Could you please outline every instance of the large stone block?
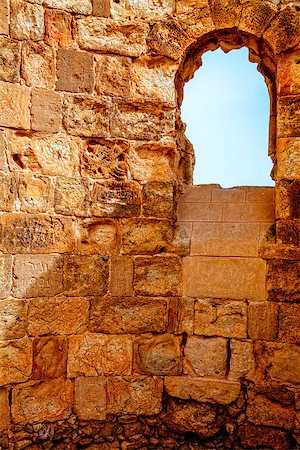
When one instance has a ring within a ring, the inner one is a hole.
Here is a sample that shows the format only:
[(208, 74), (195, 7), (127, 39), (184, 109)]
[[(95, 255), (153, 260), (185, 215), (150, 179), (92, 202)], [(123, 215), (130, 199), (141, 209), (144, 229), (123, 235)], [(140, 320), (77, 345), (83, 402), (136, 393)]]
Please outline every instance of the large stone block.
[(156, 23), (152, 28), (148, 36), (147, 42), (149, 47), (154, 50), (157, 54), (162, 55), (174, 60), (179, 60), (188, 46), (192, 41), (190, 37), (183, 29), (177, 21), (173, 19), (168, 20), (163, 20)]
[(92, 0), (93, 4), (93, 15), (96, 16), (104, 17), (109, 18), (110, 16), (111, 5), (109, 0)]
[(67, 215), (78, 216), (82, 216), (84, 217), (88, 215), (89, 197), (89, 184), (87, 180), (80, 178), (75, 178), (57, 177), (56, 184), (54, 194), (54, 208), (56, 213)]
[(248, 306), (248, 335), (250, 339), (257, 340), (275, 340), (277, 336), (278, 330), (278, 306), (274, 304), (262, 302), (250, 302)]
[(9, 395), (9, 391), (5, 388), (1, 388), (0, 391), (0, 432), (8, 430), (10, 427), (10, 414)]
[(50, 379), (66, 376), (67, 366), (67, 342), (64, 337), (56, 336), (47, 336), (39, 338), (35, 338), (33, 344), (33, 367), (32, 378), (37, 380)]
[[(275, 222), (275, 212), (274, 203), (269, 201), (264, 202), (264, 201), (248, 201), (243, 204), (237, 203), (233, 203), (229, 202), (224, 204), (223, 219), (224, 222), (232, 222), (236, 223), (243, 222)], [(272, 189), (271, 193), (272, 197), (274, 195), (274, 191)]]
[(293, 181), (281, 181), (277, 183), (276, 194), (276, 213), (277, 219), (289, 219), (300, 218), (300, 204), (299, 200), (300, 196), (300, 183), (297, 179)]
[(230, 371), (229, 369), (228, 379), (232, 381), (238, 381), (244, 378), (250, 378), (252, 377), (255, 364), (252, 342), (247, 341), (230, 340), (230, 345)]
[[(298, 154), (300, 145), (300, 138), (279, 138), (277, 141), (277, 179), (294, 180), (300, 180), (300, 163), (298, 158)], [(299, 77), (300, 80), (300, 74)]]
[[(0, 80), (9, 82), (14, 83), (18, 83), (20, 79), (20, 54), (21, 48), (19, 43), (5, 37), (0, 37)], [(0, 11), (0, 30), (1, 28), (1, 9)]]
[(139, 185), (134, 182), (123, 182), (109, 181), (111, 182), (98, 183), (94, 183), (91, 195), (91, 212), (94, 216), (105, 217), (134, 217), (139, 216), (141, 200), (140, 196)]
[(92, 4), (91, 0), (45, 0), (43, 3), (47, 6), (51, 8), (56, 8), (72, 12), (72, 13), (83, 14), (91, 14), (92, 12)]
[(296, 385), (300, 383), (300, 350), (298, 346), (289, 344), (275, 345), (270, 344), (267, 348), (266, 353), (263, 353), (262, 363), (265, 368), (265, 375), (267, 379), (272, 381), (279, 382), (291, 383)]
[(9, 2), (8, 0), (4, 0), (1, 2), (0, 11), (0, 34), (3, 35), (8, 35), (9, 33)]
[(16, 176), (14, 175), (4, 173), (0, 173), (0, 210), (4, 212), (4, 211), (11, 212), (15, 206), (17, 189)]
[(300, 135), (299, 115), (300, 103), (300, 96), (287, 96), (283, 97), (279, 97), (278, 103), (277, 128), (278, 137), (282, 138), (295, 137), (299, 137)]
[(127, 57), (104, 55), (97, 58), (96, 71), (96, 82), (95, 86), (98, 94), (115, 96), (128, 98), (131, 88), (131, 59)]
[(51, 422), (65, 419), (70, 415), (73, 402), (73, 386), (70, 380), (63, 378), (56, 378), (58, 379), (43, 381), (31, 381), (25, 384), (13, 387), (12, 400), (12, 418), (15, 423), (27, 425), (28, 423)]
[(26, 381), (30, 378), (32, 369), (32, 341), (25, 337), (21, 339), (0, 341), (0, 385), (4, 385), (12, 383), (22, 383)]
[(60, 10), (45, 9), (45, 43), (53, 47), (67, 47), (72, 45), (73, 37), (72, 15)]
[(75, 404), (74, 408), (76, 413), (80, 420), (105, 420), (106, 416), (106, 379), (99, 377), (81, 377), (75, 379)]
[(0, 340), (12, 339), (16, 339), (24, 337), (26, 330), (26, 322), (27, 308), (25, 302), (19, 300), (12, 299), (0, 300)]
[(208, 1), (210, 8), (211, 12), (213, 21), (217, 29), (230, 28), (238, 26), (241, 17), (242, 7), (239, 0), (210, 0)]
[(270, 26), (266, 31), (263, 36), (264, 39), (269, 42), (271, 46), (276, 53), (281, 53), (295, 46), (299, 43), (300, 37), (300, 22), (299, 13), (293, 5), (289, 5), (281, 11), (272, 21)]
[(175, 188), (174, 183), (170, 182), (154, 181), (150, 181), (144, 184), (142, 192), (143, 206), (143, 215), (148, 216), (163, 218), (173, 218), (175, 210), (174, 197), (174, 190)]
[(165, 331), (168, 323), (168, 317), (167, 313), (168, 307), (168, 300), (163, 298), (156, 299), (135, 297), (125, 298), (106, 298), (96, 298), (91, 300), (90, 321), (89, 329), (94, 332), (111, 333), (145, 333), (152, 332), (156, 333)]
[[(76, 243), (76, 251), (80, 254), (89, 254), (93, 255), (98, 254), (105, 255), (109, 255), (117, 253), (120, 246), (120, 239), (117, 224), (113, 221), (109, 219), (86, 219), (77, 224), (76, 235), (77, 238)], [(122, 273), (118, 273), (118, 276), (122, 277)]]
[(184, 351), (184, 373), (187, 374), (205, 377), (224, 378), (227, 370), (227, 340), (222, 338), (205, 338), (193, 336), (188, 338)]
[(272, 260), (268, 262), (267, 281), (267, 286), (268, 296), (270, 300), (281, 301), (287, 301), (296, 302), (300, 300), (300, 279), (299, 275), (300, 271), (300, 263), (297, 261), (292, 261), (284, 260), (282, 261)]
[(278, 71), (277, 75), (278, 79), (278, 94), (283, 96), (288, 95), (300, 94), (300, 70), (298, 61), (300, 57), (300, 50), (296, 47), (295, 49), (284, 53), (279, 56), (278, 61)]
[(48, 177), (37, 177), (27, 174), (19, 175), (18, 182), (18, 194), (20, 205), (20, 211), (30, 213), (44, 213), (51, 209), (53, 205), (53, 187), (51, 181)]
[(177, 214), (179, 221), (200, 222), (222, 222), (223, 206), (221, 203), (208, 203), (184, 202), (180, 201), (178, 204), (178, 209)]
[(108, 263), (107, 259), (100, 256), (87, 256), (67, 255), (64, 260), (64, 289), (65, 295), (70, 296), (104, 295), (108, 289)]
[(82, 376), (114, 375), (127, 375), (131, 374), (132, 368), (132, 343), (131, 338), (125, 335), (120, 336), (114, 335), (109, 336), (105, 335), (88, 333), (84, 335), (70, 336), (69, 341), (68, 368), (68, 376), (72, 378)]
[(113, 256), (111, 262), (110, 288), (110, 292), (112, 296), (121, 296), (130, 297), (133, 293), (133, 285), (132, 287), (133, 279), (133, 261), (131, 257), (125, 256)]
[(0, 126), (17, 128), (24, 129), (30, 129), (30, 112), (29, 108), (30, 102), (30, 92), (28, 88), (24, 86), (15, 85), (8, 83), (0, 81), (0, 88), (1, 92), (0, 103)]
[(50, 132), (55, 133), (59, 131), (61, 127), (62, 121), (62, 101), (60, 95), (51, 91), (40, 89), (32, 89), (32, 96), (31, 100), (32, 104), (31, 106), (32, 122), (32, 129), (36, 131)]
[(152, 415), (157, 414), (160, 412), (162, 405), (162, 399), (163, 381), (158, 377), (144, 377), (134, 376), (136, 377), (118, 378), (112, 378), (108, 380), (107, 387), (107, 412), (111, 414), (119, 414)]
[(1, 255), (0, 260), (0, 298), (4, 298), (9, 296), (11, 292), (12, 282), (12, 260), (11, 256), (7, 255)]
[(150, 0), (143, 2), (137, 3), (132, 0), (127, 0), (121, 3), (117, 3), (113, 2), (111, 6), (111, 15), (114, 20), (118, 20), (122, 21), (128, 19), (145, 19), (149, 21), (154, 21), (159, 20), (167, 16), (172, 15), (174, 8), (174, 3), (170, 0), (163, 0), (161, 3), (157, 0)]
[(297, 344), (300, 344), (300, 304), (286, 304), (284, 303), (280, 305), (279, 316), (279, 336), (280, 340)]
[(93, 54), (82, 52), (70, 49), (59, 49), (57, 57), (57, 75), (56, 90), (60, 91), (89, 93), (93, 91), (94, 85)]
[(245, 32), (253, 34), (255, 36), (260, 37), (271, 23), (277, 13), (277, 6), (269, 2), (262, 2), (257, 0), (250, 2), (244, 6), (238, 26), (238, 29)]
[(21, 0), (11, 0), (10, 28), (10, 33), (12, 38), (20, 40), (28, 40), (39, 41), (43, 40), (44, 34), (44, 10), (41, 5), (29, 3), (25, 1)]
[(21, 73), (28, 86), (43, 88), (51, 90), (55, 84), (55, 54), (54, 49), (43, 44), (30, 42), (24, 45), (22, 52), (22, 60)]

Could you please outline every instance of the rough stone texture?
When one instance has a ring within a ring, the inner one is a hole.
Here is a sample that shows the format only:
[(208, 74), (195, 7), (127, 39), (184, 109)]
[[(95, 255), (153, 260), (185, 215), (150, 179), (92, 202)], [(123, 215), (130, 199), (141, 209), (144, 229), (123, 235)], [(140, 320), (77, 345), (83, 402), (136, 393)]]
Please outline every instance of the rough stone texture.
[(76, 179), (72, 178), (58, 177), (56, 183), (54, 195), (54, 204), (55, 212), (59, 214), (69, 215), (74, 216), (83, 216), (83, 217), (88, 215), (89, 196), (89, 186), (87, 181), (80, 178)]
[(15, 39), (22, 40), (26, 40), (39, 41), (43, 39), (44, 35), (44, 11), (41, 5), (29, 3), (25, 1), (21, 0), (11, 0), (11, 6), (10, 27), (11, 37)]
[(110, 292), (112, 296), (123, 296), (130, 297), (133, 293), (132, 285), (133, 275), (133, 261), (131, 257), (125, 256), (115, 256), (112, 258), (111, 269), (110, 288)]
[(9, 393), (7, 389), (5, 388), (1, 388), (0, 391), (0, 432), (1, 432), (8, 429), (10, 425), (10, 412), (9, 397)]
[(9, 12), (9, 5), (8, 0), (4, 0), (1, 4), (0, 9), (0, 34), (7, 35), (9, 31), (9, 20), (8, 16)]
[(8, 297), (9, 296), (11, 292), (12, 280), (12, 261), (11, 257), (7, 255), (4, 255), (0, 257), (0, 298)]
[(255, 364), (252, 342), (247, 341), (230, 340), (230, 368), (228, 376), (228, 380), (237, 381), (244, 378), (250, 378), (252, 377)]
[(114, 56), (105, 56), (107, 55), (97, 58), (96, 73), (96, 80), (95, 87), (98, 94), (117, 96), (124, 97), (126, 98), (131, 88), (131, 73), (130, 69), (131, 65), (131, 59), (126, 57)]
[(300, 138), (279, 138), (278, 141), (277, 153), (278, 157), (278, 171), (277, 173), (279, 178), (283, 178), (289, 180), (294, 180), (292, 179), (300, 180), (300, 166), (297, 157), (297, 150), (299, 147), (300, 142)]
[(279, 312), (279, 336), (280, 340), (287, 342), (295, 343), (300, 344), (300, 330), (299, 323), (300, 305), (296, 304), (291, 304), (289, 305), (281, 305)]
[(142, 193), (143, 207), (143, 213), (145, 216), (160, 217), (173, 218), (174, 210), (174, 185), (172, 182), (168, 182), (150, 181), (144, 185)]
[(16, 179), (15, 177), (8, 174), (0, 173), (0, 189), (1, 195), (0, 206), (3, 211), (6, 211), (11, 212), (15, 204), (16, 198)]
[(222, 338), (205, 338), (193, 336), (188, 338), (184, 351), (184, 373), (199, 376), (205, 377), (224, 378), (227, 368), (227, 340)]
[[(116, 224), (112, 221), (108, 219), (86, 219), (79, 223), (76, 230), (77, 234), (76, 247), (77, 251), (81, 254), (95, 254), (107, 255), (114, 254), (118, 251), (120, 244), (118, 229)], [(111, 274), (111, 283), (114, 277)], [(120, 272), (119, 275), (123, 276)]]
[(25, 80), (27, 85), (30, 86), (48, 89), (52, 89), (55, 84), (55, 54), (52, 48), (39, 43), (28, 43), (23, 46), (22, 55), (22, 71), (21, 69), (22, 76)]
[(105, 378), (97, 377), (81, 377), (75, 379), (75, 410), (78, 416), (82, 420), (104, 420), (106, 417), (106, 382)]
[(49, 45), (55, 47), (55, 46), (66, 47), (70, 46), (72, 43), (73, 35), (72, 16), (64, 11), (59, 10), (45, 9), (45, 42)]
[(44, 3), (47, 6), (51, 8), (57, 8), (79, 14), (90, 14), (92, 11), (92, 5), (91, 0), (45, 0)]
[[(19, 82), (20, 78), (20, 44), (8, 38), (4, 37), (0, 37), (0, 80), (8, 82), (15, 83)], [(1, 27), (1, 18), (0, 20), (0, 29)]]
[(138, 184), (131, 182), (119, 182), (111, 181), (104, 183), (95, 183), (92, 190), (91, 197), (92, 204), (91, 209), (92, 214), (99, 217), (135, 217), (139, 215), (140, 209), (140, 196)]
[(32, 124), (32, 129), (36, 131), (51, 132), (57, 132), (60, 130), (62, 121), (62, 104), (61, 99), (59, 95), (53, 92), (45, 90), (39, 89), (33, 89), (32, 94), (31, 104)]
[(33, 367), (32, 378), (39, 380), (57, 378), (66, 376), (67, 364), (67, 342), (64, 337), (56, 336), (44, 336), (46, 337), (35, 338), (33, 342)]
[[(299, 271), (300, 265), (298, 261), (278, 261), (274, 260), (269, 262), (268, 266), (267, 279), (267, 286), (266, 286), (270, 300), (275, 300), (279, 301), (283, 300), (290, 301), (299, 301), (300, 297), (300, 288)], [(288, 283), (285, 281), (288, 279)]]
[(0, 386), (12, 383), (21, 383), (26, 381), (30, 378), (32, 369), (32, 341), (25, 336), (23, 339), (0, 341)]
[(125, 2), (119, 3), (112, 3), (112, 7), (111, 12), (112, 18), (116, 20), (123, 20), (137, 18), (149, 20), (158, 20), (173, 13), (174, 5), (172, 1), (168, 0), (164, 0), (163, 2), (159, 2), (156, 0), (152, 0), (142, 3), (138, 3), (138, 4), (131, 0), (126, 0)]
[(19, 300), (12, 299), (0, 300), (0, 340), (11, 339), (16, 339), (24, 337), (26, 330), (26, 316), (27, 310), (25, 302)]
[(6, 127), (10, 126), (15, 128), (28, 129), (30, 128), (30, 119), (29, 108), (30, 96), (29, 89), (23, 86), (14, 85), (0, 81), (1, 96), (0, 103), (0, 125)]
[(251, 302), (248, 307), (248, 334), (250, 339), (271, 340), (275, 340), (277, 336), (278, 328), (278, 308), (276, 304), (265, 303), (257, 302)]
[(288, 438), (286, 432), (279, 430), (275, 428), (270, 428), (261, 426), (257, 426), (246, 424), (241, 427), (239, 431), (239, 437), (242, 445), (247, 448), (256, 448), (259, 446), (270, 446), (275, 450), (288, 450), (290, 447), (290, 443)]
[(107, 290), (107, 284), (108, 266), (106, 258), (95, 256), (81, 256), (71, 255), (64, 258), (64, 292), (66, 296), (91, 295), (104, 295)]
[(61, 49), (58, 51), (57, 62), (57, 75), (56, 90), (63, 91), (88, 93), (92, 91), (94, 86), (93, 65), (93, 56), (86, 52), (80, 52), (70, 49)]
[(26, 175), (20, 175), (18, 181), (18, 196), (20, 203), (20, 211), (24, 212), (33, 213), (42, 213), (46, 212), (51, 208), (53, 201), (53, 187), (52, 187), (49, 179), (45, 177), (36, 177), (28, 174)]

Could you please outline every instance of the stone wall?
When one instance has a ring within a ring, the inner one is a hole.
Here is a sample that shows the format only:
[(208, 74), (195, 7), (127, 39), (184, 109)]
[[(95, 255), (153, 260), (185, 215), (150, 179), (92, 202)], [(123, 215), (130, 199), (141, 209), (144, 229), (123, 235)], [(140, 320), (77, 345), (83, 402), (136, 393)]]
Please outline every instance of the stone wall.
[[(300, 21), (299, 2), (282, 0), (192, 0), (134, 2), (130, 0), (2, 0), (0, 6), (0, 423), (0, 449), (60, 449), (237, 448), (270, 447), (277, 450), (297, 448), (299, 438), (299, 269), (300, 167), (299, 150), (300, 64)], [(275, 195), (275, 220), (270, 190), (245, 189), (229, 191), (216, 188), (190, 188), (194, 161), (193, 148), (185, 137), (180, 115), (183, 86), (200, 66), (203, 52), (221, 47), (226, 51), (247, 45), (251, 61), (256, 62), (268, 85), (271, 102), (269, 153), (274, 163)], [(234, 290), (228, 280), (234, 273), (237, 279)], [(193, 235), (185, 222), (193, 222)]]

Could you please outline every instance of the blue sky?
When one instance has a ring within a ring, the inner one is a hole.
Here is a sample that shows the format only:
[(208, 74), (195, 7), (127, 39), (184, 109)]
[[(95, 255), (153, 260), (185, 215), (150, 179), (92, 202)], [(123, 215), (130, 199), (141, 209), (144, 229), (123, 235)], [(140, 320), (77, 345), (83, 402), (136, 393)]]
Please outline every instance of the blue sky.
[(208, 52), (203, 55), (203, 64), (196, 72), (194, 78), (185, 85), (182, 109), (182, 119), (187, 125), (186, 135), (194, 146), (196, 157), (196, 164), (194, 174), (194, 184), (218, 183), (225, 187), (248, 185), (274, 185), (270, 173), (272, 166), (271, 160), (268, 156), (269, 96), (263, 77), (257, 70), (257, 65), (248, 61), (248, 51), (245, 47), (225, 54), (219, 49), (213, 52)]

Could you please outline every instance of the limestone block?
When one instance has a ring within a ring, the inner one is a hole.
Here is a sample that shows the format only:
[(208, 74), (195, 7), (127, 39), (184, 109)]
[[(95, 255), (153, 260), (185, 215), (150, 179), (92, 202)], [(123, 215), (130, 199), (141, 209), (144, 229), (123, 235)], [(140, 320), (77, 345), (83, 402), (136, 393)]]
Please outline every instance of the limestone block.
[(34, 336), (56, 334), (62, 335), (82, 333), (86, 331), (88, 318), (89, 303), (87, 299), (83, 298), (76, 298), (57, 297), (53, 298), (30, 299), (28, 306), (28, 334)]
[(293, 95), (300, 94), (300, 70), (299, 66), (300, 52), (299, 48), (296, 47), (295, 49), (284, 53), (280, 55), (278, 59), (278, 63), (277, 82), (278, 94), (282, 96), (289, 95)]
[(261, 302), (250, 302), (248, 306), (248, 335), (250, 339), (257, 340), (275, 340), (277, 336), (278, 330), (278, 307), (276, 304)]
[(12, 274), (12, 260), (11, 256), (7, 255), (1, 255), (0, 258), (0, 298), (4, 298), (9, 296), (11, 292)]
[(190, 202), (188, 203), (182, 202), (178, 202), (178, 210), (177, 215), (180, 220), (194, 222), (222, 222), (223, 205), (220, 203), (194, 203)]
[(213, 21), (215, 25), (216, 29), (230, 28), (234, 27), (238, 25), (241, 17), (242, 7), (239, 0), (208, 0)]
[(173, 19), (169, 19), (158, 22), (154, 25), (150, 32), (147, 40), (148, 46), (158, 54), (162, 55), (174, 60), (178, 60), (183, 54), (185, 50), (192, 41), (192, 40), (188, 35), (181, 27), (177, 21)]
[(0, 340), (12, 339), (16, 339), (24, 337), (26, 330), (26, 322), (27, 308), (25, 302), (20, 300), (10, 299), (5, 300), (0, 300)]
[(276, 218), (281, 219), (300, 218), (300, 210), (297, 198), (298, 199), (300, 191), (300, 184), (298, 180), (292, 181), (281, 181), (277, 183), (276, 194)]
[(108, 333), (112, 333), (116, 334), (121, 333), (130, 333), (165, 332), (168, 321), (167, 309), (168, 311), (168, 300), (161, 298), (156, 299), (135, 297), (125, 298), (114, 298), (107, 297), (103, 298), (95, 298), (91, 300), (90, 320), (89, 330), (95, 332)]
[(241, 301), (222, 300), (214, 299), (208, 300), (197, 300), (195, 304), (195, 310), (194, 333), (198, 335), (211, 336), (219, 336), (241, 338), (247, 338), (247, 312), (246, 303)]
[(11, 383), (19, 383), (27, 381), (30, 377), (32, 369), (32, 341), (25, 337), (21, 339), (0, 341), (0, 385), (5, 385)]
[(20, 203), (20, 211), (24, 212), (33, 213), (43, 213), (47, 211), (52, 207), (53, 201), (53, 188), (50, 183), (50, 179), (46, 177), (37, 177), (30, 175), (25, 174), (19, 176), (18, 185), (18, 195)]
[[(300, 222), (299, 218), (295, 219), (281, 219), (277, 221), (276, 226), (276, 240), (277, 244), (289, 249), (289, 246), (293, 246), (290, 248), (297, 252), (297, 248), (300, 242), (299, 243), (300, 233), (299, 235), (300, 227)], [(298, 257), (294, 258), (295, 260)]]
[(111, 414), (119, 414), (152, 415), (157, 414), (160, 412), (162, 404), (162, 399), (163, 381), (158, 377), (142, 377), (137, 376), (133, 377), (122, 378), (118, 377), (109, 379), (107, 385), (107, 412)]
[(0, 210), (4, 212), (5, 211), (10, 212), (14, 209), (16, 198), (17, 189), (16, 176), (14, 175), (4, 173), (0, 173)]
[(299, 327), (300, 321), (300, 305), (296, 304), (281, 304), (279, 314), (279, 339), (283, 341), (298, 344), (300, 343), (300, 325)]
[(181, 295), (182, 291), (182, 284), (181, 261), (179, 257), (165, 256), (167, 257), (159, 256), (155, 256), (153, 257), (135, 258), (134, 281), (134, 289), (136, 294), (147, 296), (166, 296), (173, 295), (171, 296)]
[(300, 145), (300, 138), (279, 138), (277, 141), (277, 170), (276, 176), (278, 179), (293, 180), (295, 179), (298, 180), (300, 179), (300, 164), (298, 156)]
[(131, 296), (133, 292), (132, 281), (133, 283), (133, 262), (132, 258), (125, 256), (113, 256), (111, 260), (111, 265), (110, 288), (110, 292), (112, 296)]
[(280, 97), (278, 103), (278, 116), (277, 129), (278, 137), (299, 137), (300, 135), (299, 117), (300, 105), (300, 96), (287, 96), (285, 97)]
[(161, 2), (157, 0), (149, 0), (141, 2), (135, 2), (132, 0), (125, 0), (124, 2), (116, 3), (112, 1), (111, 8), (111, 15), (114, 20), (118, 20), (122, 21), (128, 19), (145, 19), (149, 21), (156, 21), (161, 19), (172, 14), (175, 6), (173, 0), (164, 0)]
[(4, 0), (1, 2), (0, 11), (0, 34), (3, 35), (8, 35), (9, 33), (9, 2), (8, 0)]
[(182, 370), (181, 338), (165, 334), (161, 336), (153, 336), (137, 338), (134, 343), (134, 368), (136, 372), (144, 374), (157, 375), (179, 375)]
[(175, 117), (174, 110), (167, 106), (148, 103), (127, 103), (120, 100), (116, 106), (112, 118), (112, 125), (111, 129), (112, 135), (117, 138), (124, 138), (136, 140), (138, 139), (147, 140), (158, 140), (162, 137), (173, 136), (175, 127)]
[(89, 196), (89, 185), (87, 180), (80, 178), (74, 178), (58, 177), (56, 181), (55, 189), (54, 194), (54, 208), (56, 213), (67, 215), (84, 216), (88, 216)]
[(176, 4), (176, 15), (179, 22), (181, 26), (189, 35), (197, 38), (212, 31), (214, 31), (215, 27), (211, 17), (208, 0), (179, 0)]
[(23, 424), (45, 422), (53, 422), (65, 419), (70, 415), (73, 401), (73, 386), (71, 380), (59, 378), (53, 380), (39, 381), (31, 381), (25, 384), (13, 387), (12, 400), (12, 418), (15, 423)]
[(78, 41), (81, 48), (89, 50), (94, 50), (98, 51), (116, 53), (121, 55), (137, 57), (146, 52), (146, 37), (149, 29), (149, 25), (135, 21), (121, 21), (123, 22), (114, 21), (108, 18), (90, 17), (77, 20), (78, 34)]
[(110, 8), (111, 10), (110, 1), (108, 0), (92, 0), (93, 4), (93, 15), (96, 16), (104, 17), (109, 18), (110, 16)]
[(47, 6), (51, 8), (56, 8), (60, 9), (74, 13), (81, 14), (91, 14), (92, 12), (92, 5), (91, 0), (44, 0), (45, 7), (46, 6)]
[(66, 255), (64, 259), (63, 275), (64, 279), (64, 293), (68, 296), (75, 296), (102, 295), (106, 294), (108, 287), (108, 258), (95, 255), (91, 256)]
[(267, 347), (268, 353), (268, 357), (266, 361), (266, 367), (265, 372), (268, 379), (272, 381), (291, 383), (296, 385), (300, 383), (300, 351), (298, 345), (284, 344), (280, 346), (272, 345), (271, 344)]
[(227, 405), (238, 399), (240, 391), (240, 384), (235, 382), (230, 382), (222, 380), (214, 380), (206, 378), (186, 377), (188, 376), (180, 377), (170, 376), (172, 377), (165, 377), (165, 381), (164, 386), (167, 392), (170, 396), (186, 400), (192, 399), (198, 401), (198, 402), (219, 403)]
[(258, 0), (250, 2), (244, 6), (238, 26), (239, 30), (252, 34), (257, 37), (261, 37), (264, 32), (270, 24), (274, 18), (277, 13), (277, 6), (269, 2), (262, 2)]
[(61, 292), (63, 288), (62, 281), (62, 258), (58, 255), (17, 255), (14, 260), (13, 277), (13, 295), (18, 298), (26, 298), (44, 296), (53, 296)]
[[(92, 254), (111, 255), (117, 253), (120, 246), (119, 240), (120, 242), (117, 225), (114, 221), (107, 219), (85, 219), (83, 222), (78, 224), (76, 231), (76, 251), (80, 254)], [(118, 273), (118, 277), (122, 277), (122, 273)], [(125, 272), (126, 277), (126, 269), (122, 268)], [(112, 273), (110, 277), (114, 277)], [(125, 284), (123, 288), (127, 288)]]
[(15, 85), (1, 81), (0, 82), (1, 97), (0, 100), (0, 125), (6, 127), (12, 127), (24, 129), (30, 129), (30, 113), (29, 109), (30, 99), (30, 93), (29, 89), (24, 86)]
[(131, 87), (131, 59), (123, 56), (112, 56), (105, 55), (97, 57), (96, 72), (95, 78), (96, 82), (95, 87), (98, 94), (115, 96), (128, 98)]
[(174, 185), (172, 182), (154, 181), (150, 181), (145, 183), (143, 187), (142, 194), (143, 216), (149, 216), (163, 218), (168, 218), (172, 219), (174, 216), (174, 211), (175, 207), (174, 202)]
[(106, 379), (99, 377), (81, 377), (75, 379), (75, 411), (80, 420), (105, 420), (106, 416)]
[(73, 135), (91, 137), (107, 137), (109, 132), (109, 118), (110, 114), (109, 109), (109, 102), (103, 98), (97, 97), (85, 97), (65, 95), (64, 104), (63, 123), (69, 133)]
[[(227, 198), (226, 192), (224, 195), (217, 193), (217, 189), (222, 191), (220, 185), (199, 185), (197, 186), (187, 186), (184, 191), (182, 195), (178, 198), (179, 203), (210, 203), (212, 199), (212, 192), (214, 189), (214, 204), (218, 199), (217, 203), (225, 202)], [(238, 201), (244, 201), (245, 197), (245, 194), (243, 194), (243, 191), (238, 190)], [(237, 196), (236, 195), (237, 193), (235, 189), (234, 199), (236, 200)], [(178, 219), (182, 221), (182, 218)]]
[(37, 380), (50, 379), (66, 376), (67, 362), (67, 342), (64, 337), (56, 336), (47, 336), (39, 338), (35, 338), (33, 344), (33, 369), (32, 378)]
[(296, 261), (287, 261), (289, 260), (278, 261), (274, 260), (268, 262), (267, 282), (267, 286), (268, 296), (270, 300), (283, 301), (299, 301), (300, 297), (300, 282), (299, 277), (300, 263)]
[(243, 378), (249, 378), (253, 375), (254, 365), (254, 358), (253, 347), (252, 342), (246, 341), (230, 340), (230, 353), (231, 351), (230, 360), (230, 369), (228, 379), (232, 381), (238, 381)]
[(5, 388), (1, 388), (0, 391), (0, 432), (4, 431), (9, 429), (10, 425), (10, 414), (9, 395), (9, 391)]
[(59, 49), (57, 55), (57, 75), (56, 90), (78, 93), (89, 93), (93, 91), (94, 85), (93, 56), (92, 54), (85, 52), (81, 52), (70, 49)]
[(275, 188), (273, 187), (263, 187), (255, 186), (253, 187), (247, 187), (246, 192), (246, 202), (249, 203), (257, 202), (258, 203), (262, 203), (264, 207), (265, 206), (267, 206), (264, 204), (268, 203), (274, 206), (275, 202)]
[(260, 394), (255, 395), (255, 394), (251, 392), (247, 395), (249, 395), (249, 400), (246, 412), (248, 420), (254, 424), (284, 428), (285, 429), (289, 429), (293, 428), (295, 415), (294, 408), (292, 407), (285, 407), (264, 395)]
[(62, 119), (62, 103), (60, 95), (53, 92), (41, 89), (32, 89), (32, 96), (31, 100), (32, 104), (31, 106), (32, 122), (32, 129), (36, 131), (51, 132), (55, 133), (59, 131), (61, 127)]
[(72, 15), (60, 10), (45, 9), (45, 41), (49, 46), (56, 47), (63, 47), (63, 48), (71, 46), (73, 41), (73, 36)]
[(270, 202), (252, 202), (248, 201), (248, 202), (244, 204), (236, 203), (229, 203), (224, 204), (223, 217), (224, 222), (275, 222), (274, 211), (274, 203)]
[(247, 424), (240, 426), (239, 430), (238, 435), (242, 445), (246, 448), (255, 448), (259, 446), (264, 447), (271, 446), (275, 450), (289, 450), (290, 444), (287, 433), (281, 430), (274, 428), (267, 427)]
[(105, 335), (89, 333), (84, 335), (70, 336), (69, 341), (68, 366), (68, 377), (72, 378), (80, 376), (117, 375), (128, 375), (131, 373), (132, 359), (132, 342), (130, 337), (125, 335)]
[[(0, 36), (0, 80), (9, 82), (14, 83), (18, 83), (20, 79), (20, 60), (21, 50), (20, 43), (14, 41), (6, 37)], [(0, 29), (1, 27), (1, 18), (0, 20)], [(1, 9), (0, 11), (0, 18), (1, 16)]]
[(227, 340), (222, 338), (204, 338), (196, 336), (188, 337), (184, 352), (184, 374), (203, 376), (201, 377), (224, 378), (227, 367)]
[(28, 43), (23, 45), (22, 56), (22, 60), (21, 73), (27, 85), (30, 86), (48, 89), (52, 89), (55, 84), (55, 56), (54, 49), (43, 44), (37, 43)]
[(299, 12), (292, 6), (287, 6), (272, 20), (271, 25), (266, 31), (263, 36), (264, 39), (269, 42), (271, 46), (276, 53), (281, 53), (293, 47), (299, 43), (300, 37), (300, 21)]
[(140, 204), (141, 202), (139, 189), (140, 189), (138, 184), (134, 182), (120, 182), (110, 181), (112, 182), (98, 183), (98, 182), (94, 184), (91, 196), (92, 203), (91, 206), (91, 212), (94, 216), (105, 217), (135, 217), (139, 215), (140, 211)]
[(44, 11), (43, 7), (39, 5), (26, 2), (22, 0), (11, 0), (10, 28), (10, 33), (12, 38), (20, 40), (26, 40), (39, 41), (43, 40), (44, 34)]

